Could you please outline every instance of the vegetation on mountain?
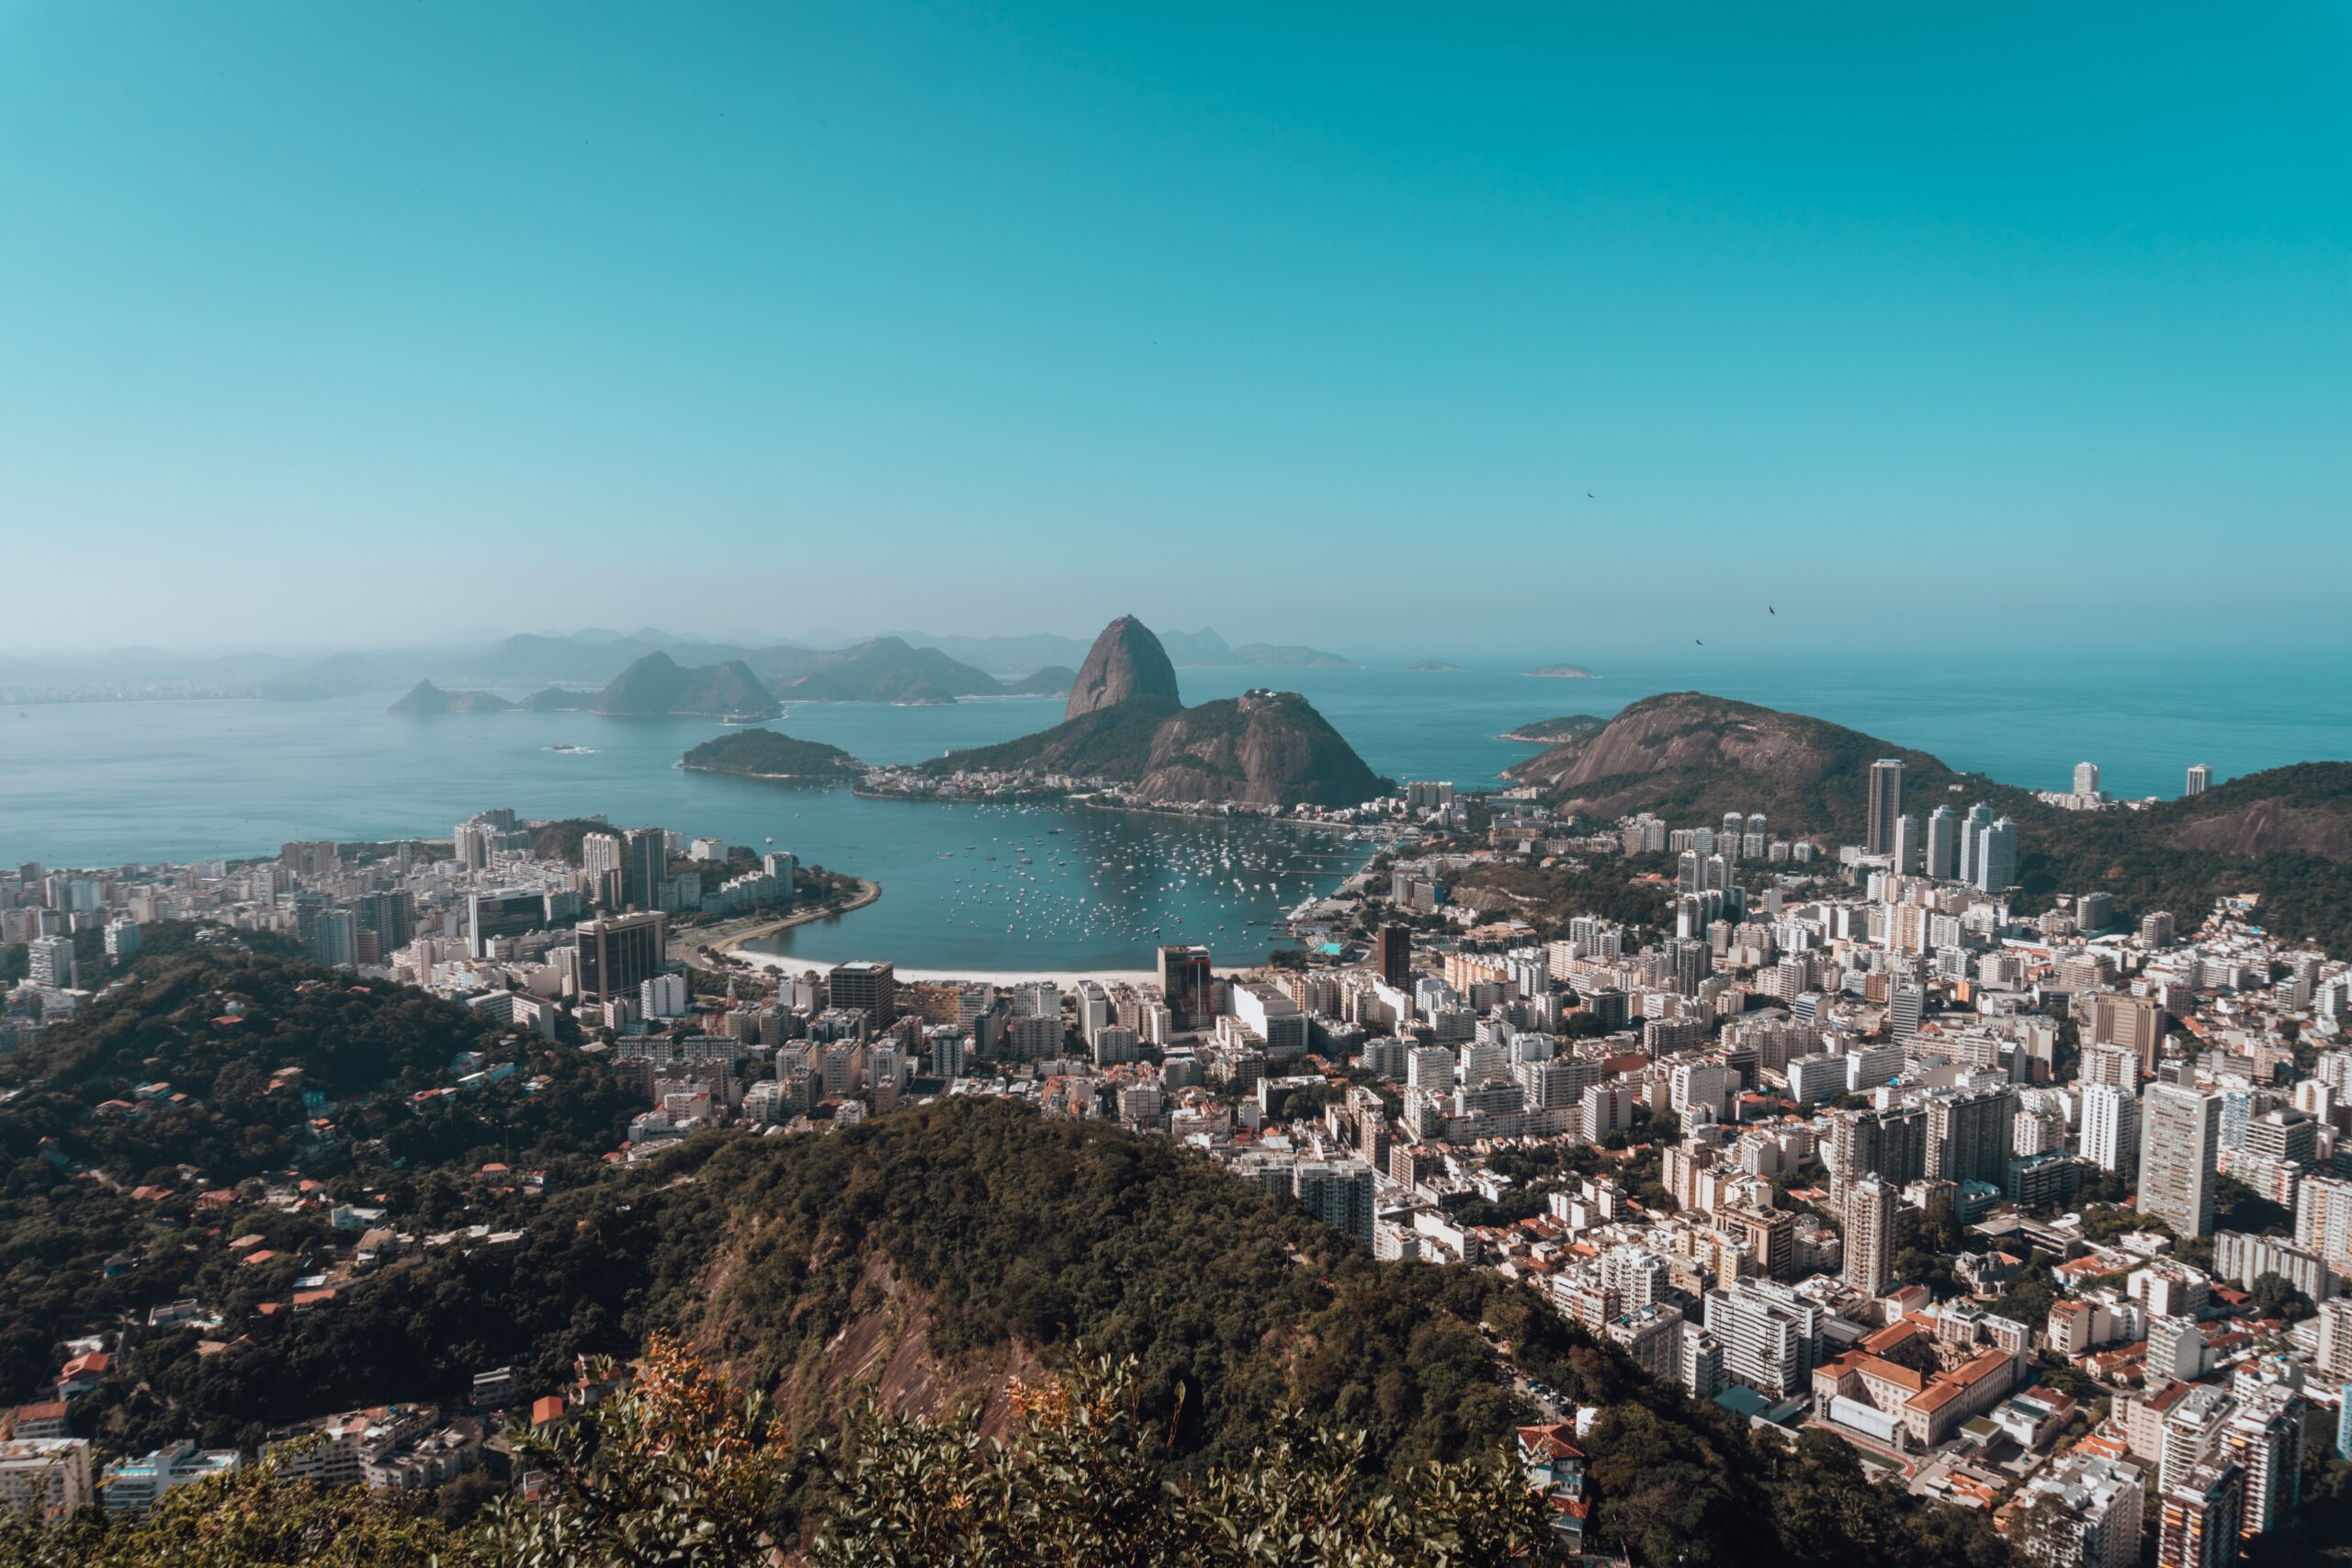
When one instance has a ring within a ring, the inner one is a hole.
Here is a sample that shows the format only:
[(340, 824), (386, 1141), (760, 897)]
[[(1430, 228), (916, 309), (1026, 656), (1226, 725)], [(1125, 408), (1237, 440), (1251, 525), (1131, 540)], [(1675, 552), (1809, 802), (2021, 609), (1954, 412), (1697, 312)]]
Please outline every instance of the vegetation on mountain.
[(446, 692), (428, 680), (424, 680), (391, 705), (388, 711), (396, 714), (465, 714), (512, 710), (517, 705), (494, 694), (478, 691)]
[(775, 716), (782, 710), (756, 675), (740, 660), (691, 668), (681, 666), (666, 653), (656, 651), (638, 660), (601, 691), (591, 705), (592, 712), (613, 716), (650, 717), (685, 715), (764, 718)]
[(607, 818), (566, 818), (537, 823), (531, 829), (531, 854), (538, 860), (560, 860), (575, 867), (583, 864), (582, 840), (590, 833), (615, 833), (618, 830)]
[(1812, 836), (1826, 845), (1863, 838), (1870, 762), (1885, 756), (1905, 761), (1905, 810), (1921, 816), (1944, 804), (1960, 812), (1980, 801), (2020, 828), (2019, 886), (2027, 908), (2044, 908), (2057, 897), (2106, 889), (2127, 919), (2166, 909), (2191, 927), (2223, 896), (2259, 895), (2261, 921), (2273, 932), (2341, 952), (2352, 948), (2352, 762), (2310, 762), (2246, 775), (2197, 795), (2139, 807), (2082, 812), (2050, 806), (2025, 790), (1951, 769), (1936, 757), (1822, 720), (1692, 692), (1644, 698), (1591, 731), (1573, 735), (1507, 772), (1515, 781), (1540, 785), (1557, 809), (1600, 821), (1646, 810), (1677, 824), (1710, 823), (1727, 811), (1766, 812), (1775, 832)]
[(1017, 681), (1007, 683), (1004, 688), (1007, 694), (1048, 696), (1067, 694), (1072, 690), (1078, 678), (1077, 671), (1065, 666), (1048, 665), (1035, 671)]
[(530, 694), (519, 705), (524, 710), (535, 712), (585, 711), (596, 701), (597, 693), (549, 685)]
[(882, 637), (837, 652), (808, 655), (802, 668), (775, 677), (775, 690), (787, 699), (833, 702), (948, 703), (961, 696), (998, 694), (1005, 690), (996, 679), (934, 649), (914, 647), (896, 637)]
[(855, 776), (864, 765), (842, 749), (824, 743), (797, 739), (762, 728), (739, 729), (698, 744), (686, 752), (681, 761), (686, 768), (771, 778), (832, 779)]
[(1609, 721), (1594, 715), (1576, 714), (1544, 719), (1517, 727), (1498, 738), (1507, 740), (1552, 745), (1590, 735), (1602, 728)]

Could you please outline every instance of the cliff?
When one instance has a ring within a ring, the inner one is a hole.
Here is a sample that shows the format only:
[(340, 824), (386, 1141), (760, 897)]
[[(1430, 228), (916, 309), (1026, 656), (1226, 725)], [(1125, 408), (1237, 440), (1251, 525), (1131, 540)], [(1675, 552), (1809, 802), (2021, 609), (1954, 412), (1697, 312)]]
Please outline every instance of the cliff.
[(1349, 806), (1376, 797), (1389, 788), (1306, 699), (1294, 694), (1256, 692), (1185, 709), (1164, 696), (1139, 697), (1078, 716), (1047, 730), (1000, 745), (949, 754), (922, 765), (929, 773), (1027, 770), (1115, 781), (1148, 800), (1172, 803), (1215, 802), (1270, 806)]
[(665, 653), (654, 652), (638, 660), (604, 689), (590, 705), (592, 712), (613, 716), (650, 717), (675, 715), (731, 716), (762, 718), (776, 716), (781, 708), (752, 671), (740, 660), (691, 668), (680, 666)]
[(1105, 627), (1093, 643), (1074, 679), (1064, 712), (1068, 720), (1139, 698), (1181, 702), (1174, 669), (1158, 637), (1133, 616), (1121, 616)]

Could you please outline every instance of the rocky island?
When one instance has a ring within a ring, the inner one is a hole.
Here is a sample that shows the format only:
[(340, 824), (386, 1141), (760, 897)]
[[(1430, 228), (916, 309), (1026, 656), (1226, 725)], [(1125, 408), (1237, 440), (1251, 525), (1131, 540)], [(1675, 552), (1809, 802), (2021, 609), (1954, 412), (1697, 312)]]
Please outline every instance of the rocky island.
[(763, 728), (751, 728), (715, 738), (688, 750), (679, 765), (689, 770), (729, 773), (763, 779), (838, 781), (863, 773), (863, 764), (842, 749), (824, 743), (793, 738)]
[(1532, 678), (1564, 679), (1597, 679), (1597, 673), (1578, 664), (1562, 662), (1544, 665), (1523, 672), (1525, 676)]
[(491, 693), (477, 691), (452, 692), (441, 689), (429, 680), (423, 680), (389, 707), (389, 713), (406, 715), (466, 714), (501, 712), (514, 709), (518, 705)]
[(1423, 660), (1407, 663), (1402, 668), (1408, 672), (1461, 673), (1464, 669), (1460, 665), (1439, 660)]
[(951, 753), (910, 769), (887, 771), (874, 780), (887, 793), (954, 794), (958, 780), (988, 779), (989, 788), (1052, 790), (1108, 786), (1123, 800), (1148, 805), (1344, 807), (1373, 799), (1389, 788), (1302, 695), (1261, 689), (1188, 707), (1181, 700), (1172, 662), (1157, 636), (1132, 616), (1113, 621), (1097, 638), (1071, 685), (1063, 722), (1050, 729), (998, 745)]
[(744, 662), (738, 659), (707, 666), (686, 667), (677, 664), (668, 654), (657, 651), (635, 661), (586, 705), (590, 712), (610, 716), (650, 717), (678, 716), (732, 716), (758, 719), (775, 717), (782, 711), (773, 696)]

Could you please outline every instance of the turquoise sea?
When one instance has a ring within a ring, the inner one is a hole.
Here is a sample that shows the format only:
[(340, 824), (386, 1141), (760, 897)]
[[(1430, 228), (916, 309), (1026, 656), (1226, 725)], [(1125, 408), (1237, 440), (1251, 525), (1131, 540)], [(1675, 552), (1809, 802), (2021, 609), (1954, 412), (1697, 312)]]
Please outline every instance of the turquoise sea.
[[(1237, 960), (1262, 955), (1270, 919), (1307, 893), (1335, 886), (1356, 856), (1327, 835), (1259, 824), (1212, 824), (1069, 808), (985, 808), (863, 800), (840, 788), (820, 789), (684, 773), (671, 764), (721, 727), (707, 720), (620, 721), (571, 713), (395, 717), (384, 694), (320, 703), (193, 702), (45, 705), (0, 713), (0, 862), (85, 866), (266, 853), (288, 839), (440, 836), (475, 809), (505, 805), (530, 818), (590, 814), (792, 849), (806, 860), (880, 880), (886, 895), (867, 910), (790, 933), (789, 951), (819, 960), (887, 956), (910, 967), (1016, 969), (1141, 968), (1158, 942), (1203, 939)], [(2076, 761), (2098, 761), (2111, 793), (2177, 795), (2188, 764), (2208, 761), (2220, 778), (2296, 761), (2352, 758), (2352, 688), (2342, 662), (2179, 654), (2160, 659), (1916, 654), (1879, 648), (1904, 630), (1857, 619), (1843, 649), (1822, 655), (1712, 650), (1614, 662), (1592, 651), (1476, 665), (1458, 674), (1354, 670), (1189, 670), (1179, 672), (1188, 701), (1267, 685), (1304, 692), (1382, 773), (1483, 786), (1532, 749), (1497, 739), (1509, 727), (1566, 712), (1607, 714), (1656, 691), (1699, 689), (1827, 717), (2026, 787), (2064, 788)], [(876, 761), (902, 761), (1026, 733), (1059, 717), (1059, 700), (1003, 698), (933, 708), (805, 704), (775, 726)], [(1531, 679), (1519, 671), (1549, 657), (1575, 657), (1601, 672), (1592, 681)]]

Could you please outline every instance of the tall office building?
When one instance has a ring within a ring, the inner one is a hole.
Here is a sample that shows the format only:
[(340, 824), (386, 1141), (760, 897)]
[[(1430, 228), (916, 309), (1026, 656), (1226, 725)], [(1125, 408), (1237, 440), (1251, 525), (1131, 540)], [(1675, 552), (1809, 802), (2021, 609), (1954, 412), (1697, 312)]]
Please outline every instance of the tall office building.
[(1918, 818), (1909, 814), (1903, 814), (1896, 818), (1892, 847), (1894, 870), (1907, 875), (1922, 871), (1925, 862), (1924, 847)]
[(2209, 789), (2212, 772), (2208, 764), (2192, 764), (2187, 771), (2185, 793), (2189, 795), (2201, 795)]
[(2100, 771), (2098, 764), (2088, 761), (2082, 761), (2075, 765), (2073, 773), (2074, 793), (2078, 795), (2092, 796), (2099, 794)]
[(492, 830), (478, 819), (456, 825), (453, 830), (453, 857), (463, 869), (469, 871), (481, 871), (487, 868), (491, 851)]
[(836, 965), (830, 977), (829, 993), (832, 1008), (865, 1011), (874, 1032), (878, 1032), (897, 1019), (895, 964), (888, 961), (858, 961)]
[(545, 896), (539, 892), (493, 891), (469, 894), (468, 899), (467, 932), (469, 955), (478, 959), (492, 956), (493, 944), (500, 939), (548, 929)]
[(2134, 1088), (2112, 1083), (2090, 1083), (2084, 1088), (2081, 1121), (2081, 1154), (2103, 1170), (2114, 1172), (2129, 1179), (2136, 1173), (2139, 1149), (2139, 1101)]
[(2164, 1221), (2181, 1237), (2206, 1234), (2211, 1229), (2220, 1134), (2221, 1098), (2185, 1087), (2160, 1083), (2149, 1085), (2143, 1097), (2141, 1165), (2138, 1186), (2138, 1213), (2143, 1217)]
[(1881, 759), (1871, 765), (1868, 783), (1868, 808), (1865, 852), (1877, 856), (1893, 852), (1897, 820), (1902, 816), (1902, 798), (1905, 764), (1898, 759)]
[(2016, 884), (2018, 855), (2018, 829), (2013, 821), (2004, 816), (1979, 829), (1973, 862), (1973, 886), (1984, 892), (2001, 892)]
[(1866, 1177), (1849, 1185), (1840, 1204), (1843, 1231), (1843, 1279), (1872, 1297), (1883, 1295), (1893, 1282), (1893, 1261), (1899, 1246), (1900, 1206), (1896, 1189), (1876, 1177)]
[(2117, 1047), (2130, 1052), (2136, 1058), (2141, 1078), (2153, 1077), (2160, 1062), (2166, 1021), (2162, 1003), (2154, 998), (2119, 993), (2102, 993), (2093, 998), (2090, 1043), (2094, 1045)]
[(1949, 805), (1937, 807), (1928, 817), (1925, 839), (1925, 875), (1948, 881), (1957, 875), (1959, 818)]
[(1210, 950), (1201, 945), (1163, 945), (1159, 950), (1159, 969), (1164, 1001), (1180, 1029), (1192, 1030), (1208, 1027), (1215, 1015), (1215, 991)]
[(624, 852), (624, 903), (640, 911), (659, 910), (662, 900), (662, 888), (668, 871), (667, 831), (655, 826), (628, 830)]
[(1411, 977), (1411, 934), (1409, 929), (1401, 925), (1384, 924), (1379, 929), (1374, 941), (1374, 965), (1380, 977), (1390, 986), (1402, 988), (1409, 986)]
[(642, 982), (663, 970), (666, 964), (666, 923), (663, 915), (651, 911), (611, 916), (580, 923), (576, 928), (579, 953), (578, 972), (582, 998), (598, 1002), (638, 998)]

